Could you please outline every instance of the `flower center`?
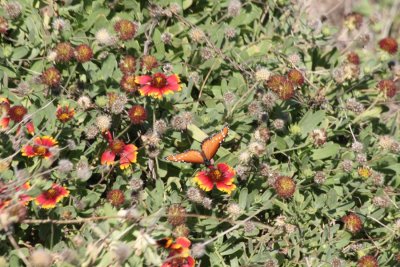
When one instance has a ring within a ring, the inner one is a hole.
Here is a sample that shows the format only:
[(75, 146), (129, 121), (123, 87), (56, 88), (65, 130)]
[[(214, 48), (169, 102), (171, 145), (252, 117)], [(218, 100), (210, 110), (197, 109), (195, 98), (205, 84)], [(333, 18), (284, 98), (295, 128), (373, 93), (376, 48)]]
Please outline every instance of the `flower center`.
[(123, 141), (118, 140), (114, 140), (111, 144), (111, 146), (110, 147), (113, 152), (117, 154), (121, 153), (125, 145)]
[(47, 198), (52, 199), (56, 197), (57, 195), (57, 191), (54, 189), (52, 188), (48, 190), (47, 189), (46, 194), (45, 192)]
[(220, 171), (221, 170), (215, 169), (210, 171), (210, 175), (214, 181), (217, 181), (221, 180), (222, 176), (222, 172)]
[(59, 120), (64, 121), (69, 119), (69, 114), (67, 113), (61, 113), (59, 116)]
[(34, 150), (35, 154), (43, 156), (46, 154), (47, 150), (48, 149), (44, 146), (38, 145), (34, 145), (33, 148), (33, 152)]
[(142, 116), (144, 113), (142, 109), (138, 108), (136, 110), (135, 108), (134, 115), (135, 116)]
[(161, 88), (165, 86), (166, 86), (167, 82), (165, 75), (164, 75), (160, 73), (157, 73), (153, 75), (151, 83), (152, 86), (157, 88)]
[(16, 122), (20, 122), (23, 118), (27, 112), (27, 110), (22, 106), (15, 106), (10, 109), (10, 118)]

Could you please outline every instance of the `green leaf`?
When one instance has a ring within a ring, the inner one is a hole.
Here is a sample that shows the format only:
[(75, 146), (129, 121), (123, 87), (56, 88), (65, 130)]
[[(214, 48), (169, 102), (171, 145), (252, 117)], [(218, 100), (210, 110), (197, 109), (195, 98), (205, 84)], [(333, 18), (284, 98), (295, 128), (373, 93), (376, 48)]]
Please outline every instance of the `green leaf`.
[(328, 142), (330, 143), (326, 143), (323, 148), (313, 150), (313, 152), (312, 156), (313, 160), (317, 160), (326, 159), (334, 156), (337, 155), (340, 149), (340, 145), (336, 144), (337, 143)]

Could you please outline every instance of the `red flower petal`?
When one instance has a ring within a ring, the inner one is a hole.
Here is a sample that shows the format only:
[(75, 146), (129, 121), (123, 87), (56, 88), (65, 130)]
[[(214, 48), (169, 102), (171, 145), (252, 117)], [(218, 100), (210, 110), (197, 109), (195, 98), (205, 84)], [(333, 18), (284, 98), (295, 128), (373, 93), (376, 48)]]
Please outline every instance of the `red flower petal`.
[(1, 119), (0, 122), (0, 128), (2, 129), (6, 129), (8, 127), (10, 120), (10, 118), (9, 117), (5, 117)]
[(27, 145), (21, 149), (22, 155), (25, 156), (30, 157), (34, 157), (36, 155), (34, 151), (32, 146), (31, 145)]
[(195, 265), (195, 261), (193, 257), (189, 256), (186, 260), (187, 260), (187, 267), (194, 267)]
[(57, 143), (57, 141), (53, 138), (49, 136), (45, 136), (41, 137), (41, 143), (43, 146), (52, 147), (56, 145)]
[(114, 162), (116, 155), (115, 153), (110, 150), (105, 150), (107, 151), (104, 151), (101, 157), (101, 164), (104, 165), (112, 165)]
[(136, 79), (137, 83), (139, 83), (141, 85), (147, 84), (151, 82), (152, 78), (153, 77), (146, 75), (142, 75), (144, 76), (138, 76)]
[(207, 175), (209, 174), (205, 171), (199, 171), (194, 178), (194, 182), (196, 182), (201, 189), (205, 191), (211, 191), (214, 185), (212, 178)]
[(177, 84), (181, 81), (180, 80), (178, 76), (179, 75), (173, 74), (167, 77), (167, 82), (169, 85), (173, 84)]
[(127, 144), (129, 145), (125, 145), (123, 150), (120, 154), (120, 168), (123, 169), (127, 168), (131, 163), (135, 163), (137, 160), (137, 148), (136, 146), (132, 144)]
[(35, 130), (33, 122), (29, 121), (31, 122), (29, 122), (26, 124), (26, 128), (29, 134), (34, 135)]
[(232, 181), (232, 183), (226, 183), (219, 181), (220, 182), (216, 182), (216, 185), (217, 189), (223, 192), (225, 192), (229, 194), (230, 194), (236, 189), (236, 185), (234, 185)]
[(175, 242), (177, 244), (181, 245), (181, 247), (185, 248), (189, 248), (191, 244), (191, 242), (188, 238), (184, 237), (178, 237)]

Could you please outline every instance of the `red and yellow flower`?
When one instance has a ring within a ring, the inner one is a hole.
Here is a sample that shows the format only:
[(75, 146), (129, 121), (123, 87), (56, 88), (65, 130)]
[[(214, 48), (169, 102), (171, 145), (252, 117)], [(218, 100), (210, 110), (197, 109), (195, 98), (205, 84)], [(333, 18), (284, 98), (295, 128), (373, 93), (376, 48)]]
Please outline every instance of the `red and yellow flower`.
[(194, 180), (202, 190), (207, 191), (211, 191), (215, 185), (218, 190), (225, 192), (229, 194), (236, 189), (236, 185), (233, 184), (235, 173), (234, 169), (228, 165), (224, 163), (219, 163), (216, 168), (213, 166), (209, 167), (209, 170), (203, 171), (198, 172), (194, 178)]
[[(10, 102), (7, 98), (1, 97), (0, 98), (0, 130), (4, 130), (8, 128), (11, 121), (15, 123), (20, 123), (24, 118), (27, 113), (27, 109), (24, 106), (20, 105), (15, 105), (11, 106)], [(34, 133), (34, 126), (32, 122), (33, 121), (30, 121), (26, 123), (26, 128), (29, 134), (33, 135)], [(21, 128), (20, 124), (17, 129), (17, 134), (20, 130)]]
[(164, 246), (165, 247), (171, 250), (167, 259), (161, 266), (162, 267), (193, 267), (195, 266), (195, 262), (194, 258), (190, 255), (190, 250), (191, 242), (188, 238), (184, 237), (178, 237), (174, 243), (168, 242), (169, 246), (168, 247)]
[(109, 148), (102, 153), (101, 160), (101, 165), (111, 165), (115, 163), (116, 156), (119, 156), (120, 169), (125, 169), (129, 167), (131, 163), (136, 163), (137, 159), (137, 147), (132, 144), (126, 144), (121, 140), (115, 139), (111, 139), (107, 138), (109, 144)]
[(181, 90), (180, 81), (179, 77), (175, 74), (168, 76), (162, 73), (156, 73), (151, 76), (147, 75), (139, 76), (136, 78), (136, 82), (142, 86), (138, 91), (144, 96), (149, 96), (160, 99), (166, 94), (173, 93)]
[[(23, 205), (27, 205), (29, 201), (33, 200), (31, 199), (33, 198), (28, 195), (24, 193), (30, 189), (30, 184), (31, 183), (27, 182), (22, 185), (23, 186), (14, 187), (13, 192), (18, 193), (18, 200), (19, 204)], [(9, 206), (9, 205), (12, 201), (12, 199), (11, 198), (8, 198), (4, 199), (0, 199), (0, 210)], [(4, 186), (0, 188), (0, 194), (4, 194), (6, 190), (11, 190), (6, 187), (8, 186)]]
[(43, 192), (35, 198), (35, 203), (42, 208), (47, 209), (54, 208), (58, 202), (60, 202), (63, 198), (68, 196), (69, 195), (69, 191), (64, 187), (56, 184), (53, 184), (51, 188)]
[(33, 142), (33, 145), (28, 145), (24, 146), (21, 150), (23, 156), (29, 157), (33, 157), (37, 156), (39, 157), (46, 158), (46, 159), (54, 155), (51, 151), (51, 147), (56, 147), (58, 142), (53, 138), (49, 136), (43, 136), (41, 137), (36, 137)]
[(71, 108), (67, 105), (63, 106), (58, 106), (56, 113), (57, 118), (60, 122), (65, 123), (72, 119), (75, 114), (75, 112), (73, 108)]

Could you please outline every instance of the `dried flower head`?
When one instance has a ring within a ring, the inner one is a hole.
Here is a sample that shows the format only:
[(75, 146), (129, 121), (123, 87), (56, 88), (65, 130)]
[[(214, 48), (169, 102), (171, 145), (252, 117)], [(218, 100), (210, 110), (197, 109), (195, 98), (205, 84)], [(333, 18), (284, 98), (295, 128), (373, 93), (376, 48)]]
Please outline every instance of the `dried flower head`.
[(75, 58), (76, 60), (81, 63), (87, 62), (91, 60), (93, 56), (93, 51), (90, 47), (89, 45), (85, 44), (80, 44), (82, 45), (78, 45), (75, 49), (75, 54), (74, 52)]
[(202, 191), (197, 188), (193, 187), (191, 187), (187, 190), (186, 194), (188, 199), (193, 202), (198, 203), (202, 203), (203, 199), (204, 199), (204, 195)]
[(321, 146), (326, 143), (327, 138), (327, 134), (325, 129), (321, 128), (322, 129), (316, 129), (311, 132), (310, 135), (315, 146)]
[(150, 55), (144, 55), (141, 59), (141, 64), (144, 69), (148, 71), (150, 71), (155, 68), (159, 65), (158, 61), (154, 56)]
[(347, 54), (347, 61), (350, 63), (355, 65), (359, 65), (360, 63), (360, 58), (356, 52), (351, 52)]
[(285, 127), (285, 123), (284, 120), (280, 119), (275, 119), (272, 124), (275, 129), (277, 130), (281, 130)]
[(167, 217), (168, 222), (173, 226), (177, 226), (185, 223), (187, 218), (186, 217), (186, 209), (179, 204), (173, 204), (168, 208)]
[(231, 39), (235, 38), (235, 37), (237, 33), (236, 29), (232, 27), (226, 27), (224, 34), (225, 32), (225, 36), (228, 40)]
[(386, 208), (390, 206), (391, 204), (391, 200), (386, 196), (374, 196), (372, 200), (372, 203), (376, 206), (382, 208)]
[(72, 46), (69, 42), (64, 42), (57, 44), (54, 50), (57, 52), (56, 61), (63, 62), (68, 62), (73, 58), (74, 54), (74, 50)]
[(304, 79), (303, 75), (299, 70), (295, 69), (291, 69), (288, 73), (287, 75), (288, 79), (293, 85), (298, 86), (302, 86), (304, 83)]
[(254, 154), (252, 155), (260, 156), (265, 153), (266, 149), (265, 144), (261, 142), (259, 142), (255, 141), (257, 142), (252, 142), (250, 143), (248, 148), (250, 153)]
[(123, 90), (128, 93), (132, 93), (136, 92), (139, 88), (139, 85), (136, 80), (136, 76), (129, 74), (125, 74), (122, 78), (120, 82), (120, 85)]
[(230, 105), (234, 103), (236, 99), (236, 95), (232, 92), (226, 92), (223, 96), (223, 97), (225, 104)]
[(132, 252), (132, 249), (127, 245), (123, 243), (118, 243), (116, 244), (112, 244), (112, 251), (115, 258), (120, 265), (121, 265), (128, 259)]
[(255, 100), (248, 105), (248, 111), (251, 116), (257, 117), (261, 115), (263, 111), (259, 101)]
[(90, 125), (90, 126), (86, 128), (85, 134), (87, 139), (89, 140), (93, 139), (97, 137), (99, 133), (98, 127), (95, 125)]
[(41, 79), (42, 83), (51, 87), (57, 87), (60, 83), (61, 79), (61, 75), (59, 71), (54, 67), (51, 67), (42, 72), (41, 77)]
[(258, 69), (255, 73), (255, 77), (256, 81), (261, 82), (263, 82), (268, 81), (271, 75), (271, 72), (266, 68), (262, 68)]
[(165, 44), (171, 44), (172, 42), (173, 35), (172, 34), (168, 32), (165, 32), (161, 34), (161, 41)]
[(109, 46), (115, 44), (116, 40), (114, 36), (112, 36), (104, 27), (96, 32), (95, 37), (97, 41), (99, 44)]
[(239, 15), (241, 10), (242, 5), (240, 1), (238, 0), (230, 0), (228, 5), (227, 14), (230, 17), (235, 17)]
[(96, 118), (96, 125), (101, 132), (104, 132), (110, 129), (111, 125), (111, 118), (109, 116), (105, 115), (101, 115)]
[(341, 165), (342, 169), (346, 172), (351, 172), (353, 169), (353, 161), (347, 159), (345, 160), (341, 163)]
[(314, 182), (318, 184), (323, 184), (326, 180), (326, 176), (324, 172), (322, 171), (317, 171), (314, 176)]
[(396, 40), (396, 39), (389, 37), (385, 37), (387, 38), (384, 38), (379, 41), (379, 45), (381, 49), (389, 53), (390, 54), (394, 54), (397, 52), (398, 48), (398, 44)]
[(299, 54), (295, 53), (294, 54), (290, 54), (288, 57), (288, 59), (292, 64), (297, 65), (301, 62), (301, 58)]
[(91, 99), (87, 96), (84, 95), (78, 98), (80, 99), (77, 100), (77, 104), (84, 110), (85, 110), (89, 109), (92, 105), (92, 103)]
[(58, 17), (53, 20), (52, 25), (53, 30), (60, 31), (62, 31), (68, 28), (69, 26), (69, 21)]
[(356, 161), (361, 164), (363, 164), (367, 162), (367, 155), (362, 153), (358, 154), (356, 156)]
[(357, 153), (361, 153), (363, 151), (364, 147), (362, 143), (357, 141), (353, 142), (355, 143), (352, 143), (351, 149), (355, 152)]
[(281, 197), (284, 198), (288, 198), (292, 197), (295, 192), (296, 188), (296, 185), (294, 181), (291, 177), (287, 176), (280, 176), (275, 180), (274, 187), (275, 189), (277, 194)]
[(201, 48), (200, 55), (203, 60), (207, 60), (211, 58), (213, 58), (214, 54), (213, 56), (213, 50), (209, 49), (211, 48), (206, 47), (202, 49)]
[(355, 99), (353, 98), (349, 98), (346, 102), (346, 109), (351, 111), (357, 114), (361, 114), (365, 109), (363, 105)]
[(112, 205), (117, 207), (122, 205), (125, 201), (125, 197), (122, 191), (118, 189), (116, 189), (109, 191), (107, 194), (107, 199), (111, 204)]
[(360, 13), (354, 12), (351, 13), (345, 16), (344, 25), (350, 30), (360, 29), (363, 21), (363, 17)]
[(155, 133), (156, 133), (160, 136), (164, 134), (168, 129), (167, 123), (164, 120), (160, 119), (161, 120), (156, 120), (154, 124), (154, 129)]
[(60, 161), (59, 159), (58, 166), (58, 170), (63, 173), (68, 173), (73, 170), (73, 164), (70, 160), (66, 159), (61, 159)]
[(375, 257), (370, 255), (365, 255), (358, 260), (357, 267), (379, 267), (379, 265)]
[(342, 216), (342, 221), (344, 224), (346, 229), (350, 232), (354, 234), (359, 232), (362, 228), (362, 222), (359, 216), (353, 213), (349, 213), (349, 214), (343, 217)]
[(212, 199), (208, 198), (209, 197), (204, 197), (202, 201), (202, 203), (203, 207), (209, 210), (211, 210), (213, 207)]
[(85, 181), (87, 180), (91, 177), (92, 173), (91, 169), (90, 171), (90, 167), (87, 162), (88, 161), (82, 160), (80, 160), (76, 165), (76, 174), (77, 178), (83, 180), (81, 181)]
[(378, 89), (379, 90), (385, 93), (386, 96), (391, 98), (391, 97), (395, 96), (396, 92), (397, 92), (397, 88), (395, 83), (391, 80), (382, 80), (378, 83), (377, 87)]
[(45, 250), (41, 249), (36, 249), (38, 250), (33, 251), (30, 257), (30, 264), (34, 267), (49, 267), (52, 265), (53, 259), (50, 253)]
[(119, 63), (119, 67), (122, 73), (123, 72), (125, 74), (131, 74), (135, 72), (136, 68), (136, 61), (134, 57), (128, 55), (121, 59)]
[(203, 30), (199, 28), (193, 28), (189, 33), (189, 35), (192, 41), (196, 43), (203, 43), (206, 37), (206, 36)]
[(137, 25), (136, 25), (131, 21), (125, 19), (121, 19), (114, 24), (114, 28), (116, 32), (117, 32), (120, 39), (124, 41), (131, 40), (134, 36), (136, 33), (137, 29)]
[(134, 178), (130, 180), (129, 184), (132, 190), (134, 191), (138, 191), (142, 189), (143, 185), (143, 180), (142, 180), (138, 178)]
[(197, 243), (193, 245), (191, 251), (193, 257), (197, 258), (201, 258), (205, 253), (206, 252), (205, 247), (202, 243)]
[(227, 208), (227, 214), (228, 212), (229, 216), (236, 217), (240, 215), (241, 215), (242, 211), (242, 210), (238, 204), (236, 203), (230, 203)]
[(7, 2), (4, 6), (4, 10), (5, 10), (7, 15), (10, 19), (14, 19), (18, 18), (21, 14), (22, 10), (22, 7), (20, 3), (16, 1), (12, 1), (14, 2)]

